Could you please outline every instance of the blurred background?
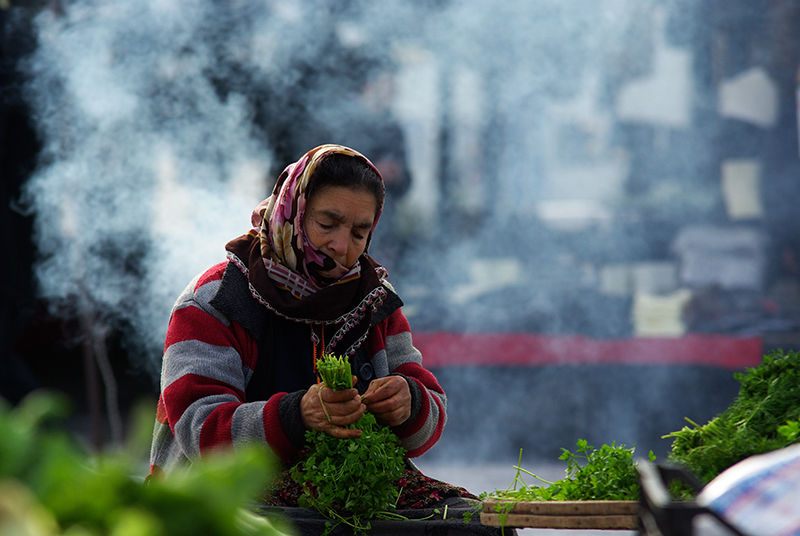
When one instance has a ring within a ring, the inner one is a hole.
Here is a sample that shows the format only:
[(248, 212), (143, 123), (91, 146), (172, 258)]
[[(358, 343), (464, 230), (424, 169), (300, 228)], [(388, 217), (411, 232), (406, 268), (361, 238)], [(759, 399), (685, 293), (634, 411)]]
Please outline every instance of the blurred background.
[(422, 461), (512, 465), (519, 460), (551, 460), (583, 438), (596, 446), (614, 442), (664, 457), (672, 444), (662, 436), (683, 427), (686, 418), (702, 424), (728, 406), (739, 390), (733, 375), (759, 363), (766, 351), (800, 348), (800, 167), (798, 143), (798, 69), (800, 65), (800, 0), (381, 0), (74, 0), (0, 0), (1, 87), (0, 142), (2, 310), (0, 314), (0, 388), (11, 405), (36, 387), (65, 391), (75, 403), (71, 424), (96, 449), (124, 441), (130, 409), (140, 401), (155, 403), (163, 340), (172, 303), (193, 276), (224, 257), (224, 243), (248, 230), (251, 209), (268, 195), (280, 170), (317, 144), (332, 142), (353, 146), (377, 163), (387, 183), (389, 200), (370, 253), (388, 268), (425, 359), (448, 393), (450, 418), (442, 440)]

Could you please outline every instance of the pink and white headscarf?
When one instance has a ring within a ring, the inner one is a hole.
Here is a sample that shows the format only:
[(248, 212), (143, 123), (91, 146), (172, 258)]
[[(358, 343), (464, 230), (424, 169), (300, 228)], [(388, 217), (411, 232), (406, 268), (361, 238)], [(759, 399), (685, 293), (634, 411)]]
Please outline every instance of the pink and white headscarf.
[[(345, 282), (359, 277), (361, 265), (358, 261), (353, 267), (345, 267), (315, 247), (308, 238), (303, 222), (307, 202), (306, 191), (317, 164), (325, 157), (334, 154), (341, 154), (361, 159), (376, 171), (380, 178), (380, 173), (368, 159), (355, 150), (339, 145), (328, 144), (317, 147), (308, 152), (296, 162), (286, 167), (277, 180), (270, 197), (260, 203), (252, 213), (251, 222), (258, 232), (263, 262), (270, 278), (302, 299), (328, 285)], [(379, 210), (370, 233), (370, 238), (380, 215)]]

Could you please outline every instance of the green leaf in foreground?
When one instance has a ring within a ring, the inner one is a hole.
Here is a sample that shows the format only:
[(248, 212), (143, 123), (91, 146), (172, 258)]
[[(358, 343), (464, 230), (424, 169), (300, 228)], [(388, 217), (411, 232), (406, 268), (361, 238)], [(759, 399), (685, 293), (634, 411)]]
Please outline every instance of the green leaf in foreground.
[[(245, 515), (245, 509), (259, 494), (272, 473), (272, 458), (263, 447), (244, 448), (234, 455), (232, 451), (215, 453), (185, 471), (145, 485), (135, 475), (142, 470), (138, 452), (87, 453), (59, 424), (64, 415), (65, 400), (54, 395), (40, 392), (31, 395), (16, 408), (0, 405), (0, 534), (41, 534), (45, 536), (77, 535), (94, 536), (126, 535), (147, 536), (177, 536), (202, 534), (210, 536), (232, 536), (279, 535), (279, 531), (266, 519)], [(147, 407), (148, 427), (152, 429), (153, 408)], [(37, 532), (27, 532), (31, 526), (38, 527)]]

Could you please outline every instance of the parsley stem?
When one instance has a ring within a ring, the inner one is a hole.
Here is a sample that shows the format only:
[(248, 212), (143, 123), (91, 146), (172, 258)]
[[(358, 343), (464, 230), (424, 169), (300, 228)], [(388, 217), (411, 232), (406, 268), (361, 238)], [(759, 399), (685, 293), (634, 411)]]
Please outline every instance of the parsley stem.
[(548, 481), (529, 471), (523, 468), (518, 466), (514, 466), (514, 468), (529, 475), (546, 484), (551, 485), (554, 483), (549, 481)]

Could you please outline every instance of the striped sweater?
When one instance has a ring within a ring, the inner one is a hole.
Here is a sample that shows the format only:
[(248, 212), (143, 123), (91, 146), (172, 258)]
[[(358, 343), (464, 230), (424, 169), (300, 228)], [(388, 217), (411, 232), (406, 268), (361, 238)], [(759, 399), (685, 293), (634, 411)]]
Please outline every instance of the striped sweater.
[[(172, 311), (166, 339), (156, 420), (150, 459), (151, 475), (166, 473), (199, 459), (211, 449), (257, 443), (268, 447), (281, 459), (288, 462), (305, 446), (305, 430), (300, 413), (300, 399), (312, 383), (310, 327), (280, 317), (257, 302), (249, 292), (246, 277), (234, 266), (224, 262), (211, 268), (193, 280), (179, 297)], [(351, 360), (359, 380), (356, 386), (362, 394), (371, 379), (397, 373), (408, 381), (412, 397), (412, 414), (406, 422), (393, 429), (410, 458), (419, 456), (431, 448), (439, 439), (446, 421), (446, 396), (433, 374), (423, 367), (421, 354), (413, 345), (408, 323), (401, 310), (399, 298), (390, 289), (389, 296), (373, 315), (373, 324), (366, 339)], [(291, 348), (293, 376), (273, 373), (286, 370), (286, 362), (258, 367), (259, 360), (279, 360), (279, 355), (271, 356), (277, 338), (304, 328), (308, 330), (309, 338), (294, 337), (281, 343)]]

